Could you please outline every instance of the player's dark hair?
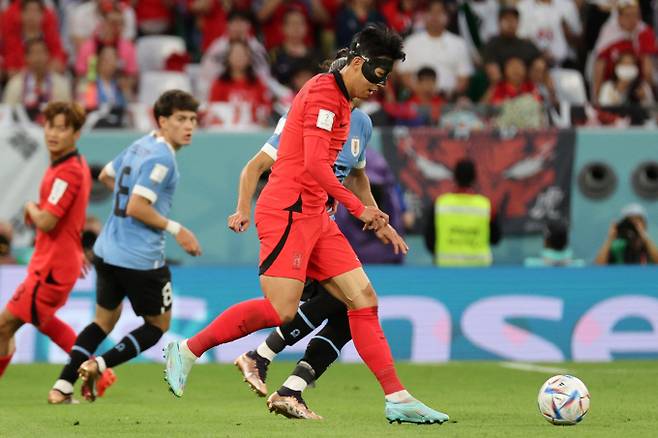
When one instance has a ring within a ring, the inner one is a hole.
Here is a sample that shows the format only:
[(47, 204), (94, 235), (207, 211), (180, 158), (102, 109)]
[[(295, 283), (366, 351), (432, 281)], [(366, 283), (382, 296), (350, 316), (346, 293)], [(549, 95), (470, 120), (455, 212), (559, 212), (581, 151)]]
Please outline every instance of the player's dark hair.
[(86, 116), (84, 108), (76, 102), (53, 101), (49, 103), (44, 110), (43, 114), (47, 122), (52, 124), (56, 116), (61, 114), (64, 115), (65, 121), (65, 127), (72, 127), (75, 133), (76, 132), (80, 131), (86, 120)]
[(464, 188), (472, 186), (476, 179), (476, 170), (475, 165), (473, 161), (467, 158), (463, 158), (457, 162), (454, 171), (454, 179), (458, 186)]
[(169, 90), (163, 93), (154, 104), (153, 111), (156, 122), (159, 120), (159, 117), (170, 117), (175, 111), (191, 111), (196, 112), (198, 111), (199, 103), (192, 95), (182, 90), (175, 89), (173, 90)]
[(348, 61), (351, 61), (356, 56), (362, 55), (371, 58), (384, 57), (394, 60), (403, 60), (405, 57), (402, 38), (395, 31), (380, 23), (371, 23), (353, 37), (350, 47)]

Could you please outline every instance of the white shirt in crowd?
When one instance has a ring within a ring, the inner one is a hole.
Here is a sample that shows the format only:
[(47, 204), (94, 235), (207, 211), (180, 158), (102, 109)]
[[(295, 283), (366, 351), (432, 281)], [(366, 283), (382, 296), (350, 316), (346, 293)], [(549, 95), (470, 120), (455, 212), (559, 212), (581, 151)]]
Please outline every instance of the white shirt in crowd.
[[(613, 81), (609, 80), (603, 84), (600, 90), (598, 100), (600, 106), (618, 106), (630, 103), (629, 100), (628, 91), (620, 92)], [(645, 82), (641, 82), (640, 87), (644, 93), (644, 97), (640, 103), (643, 106), (649, 106), (654, 104), (655, 100), (650, 86)]]
[(553, 0), (546, 2), (539, 0), (521, 0), (517, 5), (520, 15), (519, 36), (530, 39), (541, 51), (547, 51), (559, 63), (563, 62), (569, 54), (569, 49), (562, 25), (563, 20), (574, 34), (582, 34), (582, 26), (577, 8), (573, 0)]
[[(92, 36), (99, 24), (101, 18), (98, 11), (98, 7), (96, 1), (88, 1), (75, 5), (71, 11), (68, 26), (70, 36), (76, 38), (86, 39)], [(122, 6), (123, 24), (122, 38), (133, 41), (136, 37), (136, 16), (133, 7)]]
[(424, 30), (411, 35), (403, 42), (406, 54), (406, 60), (399, 64), (399, 72), (404, 73), (410, 73), (415, 74), (421, 67), (432, 67), (438, 75), (437, 88), (450, 93), (455, 89), (458, 77), (467, 77), (473, 74), (474, 68), (464, 39), (445, 30), (439, 37), (432, 37)]

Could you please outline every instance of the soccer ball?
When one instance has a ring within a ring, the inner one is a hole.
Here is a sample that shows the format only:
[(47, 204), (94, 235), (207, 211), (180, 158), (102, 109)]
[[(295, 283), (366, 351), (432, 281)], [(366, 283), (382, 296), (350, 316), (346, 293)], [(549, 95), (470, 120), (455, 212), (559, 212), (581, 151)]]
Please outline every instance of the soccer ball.
[(545, 419), (555, 425), (574, 425), (580, 422), (590, 409), (590, 396), (588, 390), (582, 381), (576, 377), (569, 375), (557, 375), (548, 379), (541, 388), (538, 395), (538, 406), (541, 413)]

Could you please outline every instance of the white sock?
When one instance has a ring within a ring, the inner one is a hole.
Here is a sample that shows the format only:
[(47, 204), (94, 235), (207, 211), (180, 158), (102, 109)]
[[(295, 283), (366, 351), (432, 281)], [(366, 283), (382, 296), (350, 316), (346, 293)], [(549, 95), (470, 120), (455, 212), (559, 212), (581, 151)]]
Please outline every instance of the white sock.
[(63, 393), (63, 394), (70, 395), (72, 394), (74, 389), (72, 384), (66, 380), (58, 379), (53, 386), (53, 389), (57, 390)]
[(300, 377), (292, 375), (287, 378), (287, 380), (281, 385), (291, 390), (303, 392), (306, 389), (307, 385), (306, 381)]
[(414, 399), (411, 395), (407, 390), (403, 390), (388, 394), (385, 396), (386, 400), (395, 403), (400, 403), (409, 401)]
[(190, 350), (187, 344), (188, 340), (187, 339), (180, 342), (180, 350), (182, 354), (186, 357), (195, 361), (195, 360), (199, 358)]
[(269, 360), (271, 362), (276, 357), (277, 353), (276, 353), (267, 346), (266, 342), (262, 342), (257, 348), (256, 351), (258, 355), (264, 358)]
[(99, 356), (95, 358), (96, 363), (97, 363), (99, 375), (103, 373), (104, 373), (107, 368), (104, 358), (101, 356)]

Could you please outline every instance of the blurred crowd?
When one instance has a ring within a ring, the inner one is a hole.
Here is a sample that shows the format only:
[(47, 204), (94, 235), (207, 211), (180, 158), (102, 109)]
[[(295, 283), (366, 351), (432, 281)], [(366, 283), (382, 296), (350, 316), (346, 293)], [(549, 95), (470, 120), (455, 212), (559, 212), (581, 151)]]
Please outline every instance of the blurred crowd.
[[(269, 126), (286, 110), (295, 94), (309, 78), (321, 71), (321, 62), (349, 44), (353, 35), (370, 22), (384, 22), (405, 37), (406, 61), (399, 64), (387, 86), (364, 107), (377, 125), (417, 125), (481, 127), (492, 123), (500, 127), (534, 128), (568, 123), (598, 125), (654, 124), (656, 39), (654, 28), (658, 17), (652, 0), (210, 0), (0, 0), (0, 88), (4, 105), (20, 105), (37, 122), (40, 107), (51, 99), (75, 99), (98, 116), (90, 118), (97, 127), (133, 127), (163, 87), (187, 88), (205, 103), (203, 122), (206, 126)], [(486, 110), (472, 108), (482, 104)]]

